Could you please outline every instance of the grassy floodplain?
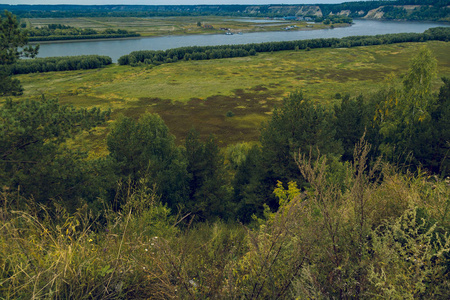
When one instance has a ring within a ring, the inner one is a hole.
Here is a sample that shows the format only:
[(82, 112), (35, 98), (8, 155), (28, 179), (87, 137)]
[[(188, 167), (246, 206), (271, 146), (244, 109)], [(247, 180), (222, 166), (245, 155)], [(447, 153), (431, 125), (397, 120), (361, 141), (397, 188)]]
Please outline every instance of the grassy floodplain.
[[(105, 109), (112, 108), (112, 121), (120, 114), (137, 118), (145, 112), (159, 113), (180, 143), (193, 126), (204, 136), (215, 134), (221, 146), (237, 142), (258, 140), (260, 124), (267, 120), (273, 108), (285, 96), (291, 92), (298, 90), (304, 91), (306, 95), (314, 100), (331, 106), (339, 101), (334, 98), (337, 93), (355, 96), (361, 94), (366, 95), (381, 87), (385, 79), (391, 74), (400, 75), (408, 69), (410, 60), (420, 48), (425, 46), (429, 48), (438, 61), (438, 73), (433, 84), (436, 88), (441, 85), (440, 76), (450, 76), (449, 42), (412, 43), (339, 49), (314, 49), (310, 51), (288, 51), (259, 54), (253, 57), (237, 58), (202, 61), (184, 61), (153, 67), (134, 67), (114, 65), (103, 69), (21, 75), (16, 77), (22, 82), (25, 92), (22, 98), (37, 98), (44, 94), (47, 98), (58, 98), (60, 102), (81, 107), (90, 107), (97, 106)], [(107, 133), (107, 128), (99, 128), (86, 139), (96, 145), (96, 152), (100, 154), (105, 152), (104, 138)]]
[[(142, 36), (156, 36), (175, 35), (198, 34), (214, 34), (224, 32), (221, 28), (227, 28), (234, 32), (248, 32), (271, 31), (283, 30), (287, 26), (294, 25), (298, 26), (292, 30), (307, 30), (328, 28), (332, 25), (323, 25), (322, 23), (312, 24), (307, 24), (306, 22), (281, 20), (268, 23), (263, 19), (259, 22), (246, 22), (244, 18), (223, 17), (209, 16), (178, 17), (153, 17), (149, 18), (127, 17), (69, 18), (37, 18), (23, 19), (28, 28), (33, 27), (40, 27), (51, 24), (59, 24), (66, 25), (78, 28), (89, 28), (100, 31), (107, 29), (121, 29), (138, 33)], [(349, 24), (333, 24), (334, 27), (347, 26)], [(199, 21), (202, 26), (198, 26)]]

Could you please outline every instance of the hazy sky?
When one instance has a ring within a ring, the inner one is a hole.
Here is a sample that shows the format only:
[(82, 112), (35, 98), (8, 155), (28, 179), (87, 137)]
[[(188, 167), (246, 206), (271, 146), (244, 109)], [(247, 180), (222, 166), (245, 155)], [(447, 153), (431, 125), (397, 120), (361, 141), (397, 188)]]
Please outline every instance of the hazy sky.
[(0, 4), (72, 4), (89, 5), (116, 4), (126, 4), (130, 5), (134, 4), (155, 5), (183, 5), (206, 4), (249, 4), (253, 5), (264, 4), (306, 4), (329, 3), (338, 3), (356, 1), (361, 1), (359, 0), (285, 0), (0, 0)]

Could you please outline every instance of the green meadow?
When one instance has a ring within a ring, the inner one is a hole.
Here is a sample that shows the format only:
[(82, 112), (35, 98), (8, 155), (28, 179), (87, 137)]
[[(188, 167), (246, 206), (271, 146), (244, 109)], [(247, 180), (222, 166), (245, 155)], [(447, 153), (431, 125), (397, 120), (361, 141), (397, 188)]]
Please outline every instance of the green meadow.
[[(146, 112), (158, 113), (164, 120), (180, 144), (190, 128), (194, 127), (205, 137), (211, 134), (215, 135), (221, 146), (239, 142), (258, 140), (260, 124), (267, 120), (273, 109), (283, 97), (294, 91), (301, 90), (311, 99), (331, 106), (338, 102), (336, 94), (356, 96), (369, 94), (373, 91), (380, 88), (391, 74), (400, 75), (408, 69), (410, 60), (420, 48), (425, 46), (429, 48), (438, 61), (438, 73), (435, 79), (435, 88), (440, 85), (440, 76), (450, 76), (449, 42), (412, 43), (339, 49), (314, 49), (310, 51), (288, 51), (258, 54), (257, 56), (203, 61), (183, 61), (151, 67), (135, 67), (114, 65), (101, 69), (81, 71), (52, 72), (16, 76), (22, 82), (25, 92), (21, 98), (38, 98), (43, 95), (48, 98), (58, 98), (61, 103), (82, 107), (99, 107), (112, 110), (112, 121), (121, 115), (137, 118)], [(98, 128), (96, 132), (90, 133), (87, 141), (94, 142), (97, 153), (103, 153), (104, 149), (103, 140), (107, 133), (108, 128)]]

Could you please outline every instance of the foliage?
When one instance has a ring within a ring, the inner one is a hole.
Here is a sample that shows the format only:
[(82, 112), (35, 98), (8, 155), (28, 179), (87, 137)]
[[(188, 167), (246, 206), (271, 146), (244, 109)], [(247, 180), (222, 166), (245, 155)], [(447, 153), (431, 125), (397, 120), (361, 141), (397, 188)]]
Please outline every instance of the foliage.
[(37, 202), (46, 203), (57, 197), (63, 197), (66, 203), (77, 199), (85, 193), (89, 193), (89, 181), (96, 182), (91, 178), (95, 173), (95, 164), (89, 164), (84, 161), (86, 154), (81, 152), (71, 151), (64, 147), (64, 143), (69, 139), (80, 132), (88, 130), (104, 122), (110, 112), (102, 112), (98, 109), (76, 109), (70, 106), (61, 106), (57, 100), (48, 100), (44, 98), (40, 101), (27, 100), (21, 101), (7, 100), (0, 109), (0, 184), (14, 190), (18, 189), (23, 197), (33, 197)]
[(367, 104), (362, 95), (359, 96), (355, 99), (351, 99), (349, 95), (345, 95), (339, 105), (335, 105), (334, 110), (335, 117), (334, 120), (334, 127), (336, 131), (335, 138), (340, 141), (343, 148), (342, 160), (347, 161), (351, 161), (353, 157), (354, 146), (370, 127), (368, 126), (370, 117), (370, 109)]
[[(251, 211), (261, 217), (264, 203), (272, 209), (277, 209), (278, 203), (274, 198), (272, 192), (278, 181), (287, 182), (293, 181), (302, 186), (305, 181), (298, 169), (293, 157), (299, 153), (311, 153), (315, 158), (320, 152), (332, 155), (340, 155), (340, 144), (334, 140), (335, 133), (332, 127), (332, 114), (299, 92), (291, 94), (283, 100), (283, 105), (279, 108), (275, 108), (270, 121), (264, 124), (261, 130), (261, 149), (255, 148), (250, 151), (246, 157), (247, 161), (241, 164), (237, 170), (234, 186), (235, 192), (235, 199), (238, 203), (238, 211), (242, 214), (247, 211), (244, 207), (248, 206), (252, 207)], [(244, 219), (248, 220), (249, 212)]]
[(261, 133), (261, 144), (265, 163), (267, 168), (274, 178), (282, 178), (282, 181), (290, 181), (299, 177), (297, 168), (293, 158), (298, 152), (307, 153), (311, 150), (317, 155), (317, 151), (324, 153), (339, 153), (339, 148), (337, 143), (333, 142), (334, 136), (334, 132), (331, 126), (331, 116), (322, 106), (314, 103), (300, 92), (296, 92), (291, 94), (283, 100), (283, 106), (274, 110), (271, 120), (263, 126)]
[(128, 30), (118, 29), (117, 30), (111, 29), (107, 29), (101, 32), (95, 30), (90, 28), (85, 28), (83, 29), (65, 25), (57, 24), (50, 24), (46, 26), (38, 28), (38, 27), (28, 30), (29, 41), (52, 41), (57, 40), (88, 39), (111, 38), (136, 37), (140, 36), (140, 34), (126, 31)]
[[(22, 56), (33, 57), (37, 54), (38, 48), (29, 47), (25, 47), (27, 43), (28, 42), (26, 32), (19, 29), (19, 25), (16, 16), (9, 12), (5, 11), (4, 15), (0, 16), (0, 20), (1, 30), (2, 37), (0, 45), (0, 65), (9, 65), (13, 63)], [(22, 50), (18, 49), (24, 46)]]
[(431, 113), (431, 121), (434, 127), (435, 133), (435, 137), (433, 146), (434, 150), (433, 159), (425, 158), (429, 163), (428, 164), (435, 172), (439, 172), (443, 176), (450, 173), (450, 162), (449, 158), (450, 148), (450, 79), (443, 76), (442, 80), (444, 84), (440, 89), (439, 94)]
[[(138, 299), (152, 296), (160, 292), (158, 280), (165, 275), (159, 272), (158, 259), (154, 259), (155, 243), (162, 238), (171, 239), (177, 232), (173, 219), (169, 214), (169, 210), (158, 201), (150, 191), (139, 189), (131, 191), (124, 201), (130, 213), (124, 215), (107, 210), (107, 223), (101, 224), (86, 206), (79, 207), (76, 213), (70, 214), (57, 206), (53, 209), (42, 206), (30, 211), (12, 211), (11, 194), (2, 190), (2, 205), (0, 209), (1, 234), (0, 239), (0, 296), (5, 299), (75, 298), (80, 299), (94, 298), (99, 299), (131, 298)], [(145, 207), (141, 211), (138, 207)]]
[[(384, 90), (376, 97), (379, 97), (376, 117), (379, 123), (382, 140), (380, 147), (381, 152), (389, 159), (401, 163), (410, 163), (416, 168), (420, 165), (444, 175), (448, 167), (446, 150), (447, 146), (443, 140), (447, 140), (446, 133), (449, 127), (442, 118), (438, 117), (441, 113), (446, 113), (449, 99), (442, 93), (440, 97), (432, 94), (431, 83), (435, 74), (436, 62), (428, 49), (423, 48), (412, 61), (409, 70), (402, 80), (402, 90), (394, 85)], [(440, 89), (445, 92), (446, 84)]]
[(39, 46), (33, 47), (29, 46), (25, 47), (28, 41), (26, 32), (22, 31), (19, 27), (19, 23), (16, 17), (11, 13), (5, 10), (4, 16), (0, 15), (0, 78), (0, 96), (11, 95), (17, 95), (22, 93), (22, 89), (18, 80), (9, 78), (9, 66), (17, 61), (21, 56), (34, 57), (38, 53)]
[(162, 201), (174, 209), (178, 203), (183, 203), (186, 198), (187, 190), (187, 181), (186, 162), (182, 155), (181, 150), (175, 146), (175, 137), (169, 133), (169, 130), (162, 119), (156, 114), (146, 114), (137, 121), (127, 117), (123, 117), (117, 120), (107, 138), (108, 149), (110, 153), (109, 156), (116, 168), (116, 174), (120, 177), (125, 184), (121, 192), (126, 192), (128, 179), (133, 187), (141, 178), (149, 178), (148, 184), (151, 186), (156, 185), (156, 193), (161, 196)]
[(272, 182), (266, 181), (266, 171), (262, 163), (262, 153), (261, 149), (258, 145), (254, 145), (249, 149), (247, 154), (244, 159), (237, 168), (234, 178), (233, 186), (234, 194), (233, 199), (235, 207), (234, 215), (240, 222), (249, 223), (252, 219), (252, 215), (263, 216), (264, 208), (264, 204), (270, 203), (267, 198), (271, 191)]
[(312, 187), (302, 192), (292, 182), (286, 190), (280, 182), (274, 191), (279, 201), (279, 211), (267, 213), (267, 219), (251, 230), (240, 225), (220, 222), (192, 225), (184, 229), (173, 226), (179, 223), (159, 201), (159, 198), (144, 180), (124, 200), (123, 212), (107, 211), (107, 223), (96, 222), (85, 206), (72, 215), (58, 208), (52, 213), (42, 208), (36, 212), (12, 211), (14, 193), (2, 190), (0, 250), (2, 265), (0, 294), (7, 299), (41, 297), (146, 298), (150, 297), (209, 298), (231, 297), (256, 299), (274, 297), (282, 299), (319, 297), (359, 297), (363, 298), (431, 295), (435, 298), (446, 298), (448, 290), (448, 228), (435, 223), (435, 209), (440, 209), (439, 197), (448, 201), (447, 182), (431, 182), (423, 177), (409, 177), (397, 174), (387, 167), (383, 168), (383, 181), (374, 181), (375, 169), (369, 169), (364, 159), (369, 149), (363, 146), (347, 174), (348, 189), (343, 193), (333, 188), (327, 178), (326, 164), (323, 158), (313, 161), (305, 156), (297, 161)]
[(229, 195), (224, 169), (223, 158), (213, 136), (210, 136), (205, 143), (200, 141), (198, 132), (192, 129), (187, 136), (185, 143), (185, 155), (187, 162), (187, 170), (189, 177), (189, 201), (186, 205), (189, 212), (196, 215), (201, 220), (210, 219), (214, 216), (224, 218), (228, 215), (228, 208), (227, 206)]
[(443, 299), (450, 296), (448, 282), (448, 264), (450, 249), (450, 238), (447, 232), (442, 234), (435, 224), (431, 224), (426, 218), (422, 217), (418, 208), (413, 208), (405, 211), (393, 224), (383, 224), (372, 232), (370, 242), (374, 260), (369, 272), (369, 280), (374, 284), (375, 290), (372, 296), (379, 297), (412, 299), (426, 297), (437, 299)]

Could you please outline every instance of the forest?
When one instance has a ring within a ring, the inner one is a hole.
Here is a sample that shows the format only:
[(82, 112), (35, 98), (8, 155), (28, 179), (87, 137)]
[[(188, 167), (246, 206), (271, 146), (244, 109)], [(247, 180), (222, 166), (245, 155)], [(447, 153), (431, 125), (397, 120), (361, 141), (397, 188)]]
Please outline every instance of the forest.
[[(304, 4), (292, 5), (176, 5), (16, 5), (0, 5), (0, 9), (10, 11), (22, 18), (46, 18), (89, 17), (153, 17), (184, 16), (209, 16), (213, 15), (220, 16), (261, 17), (285, 17), (299, 14), (312, 17), (317, 16), (307, 8), (313, 6)], [(344, 11), (349, 12), (349, 18), (359, 18), (365, 15), (371, 10), (380, 9), (385, 12), (384, 19), (420, 20), (437, 21), (448, 21), (449, 8), (447, 0), (428, 0), (424, 1), (412, 0), (397, 0), (393, 1), (364, 1), (346, 2), (339, 4), (317, 4), (323, 16), (336, 15)], [(419, 5), (420, 7), (408, 10), (401, 6)], [(306, 9), (306, 13), (302, 10)]]
[[(97, 108), (79, 108), (42, 96), (40, 100), (8, 98), (0, 104), (0, 297), (6, 299), (74, 298), (79, 299), (196, 299), (213, 298), (236, 299), (409, 298), (447, 299), (450, 295), (450, 161), (450, 78), (443, 77), (438, 88), (432, 86), (437, 72), (437, 61), (425, 45), (411, 59), (408, 70), (399, 77), (388, 77), (375, 93), (360, 95), (335, 93), (338, 104), (329, 107), (316, 102), (300, 90), (288, 94), (261, 126), (259, 142), (251, 144), (237, 144), (222, 150), (213, 135), (203, 140), (195, 128), (191, 129), (183, 144), (178, 144), (159, 114), (146, 113), (138, 118), (122, 116), (110, 123), (111, 111)], [(10, 42), (0, 48), (1, 65), (10, 67), (24, 56), (34, 57), (39, 49), (27, 46), (27, 36), (10, 13), (1, 19), (3, 29), (9, 26)], [(94, 158), (86, 151), (72, 146), (75, 137), (108, 123), (110, 130), (106, 138), (108, 155)], [(8, 73), (2, 72), (0, 90), (2, 95), (15, 95), (23, 90), (19, 81)], [(346, 43), (360, 43), (359, 38), (347, 38)], [(316, 42), (306, 41), (312, 52)]]

